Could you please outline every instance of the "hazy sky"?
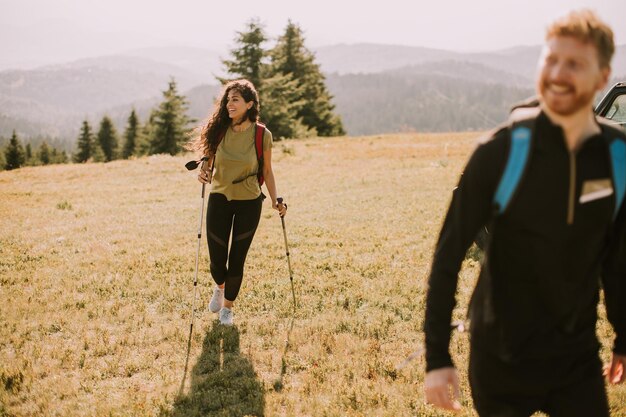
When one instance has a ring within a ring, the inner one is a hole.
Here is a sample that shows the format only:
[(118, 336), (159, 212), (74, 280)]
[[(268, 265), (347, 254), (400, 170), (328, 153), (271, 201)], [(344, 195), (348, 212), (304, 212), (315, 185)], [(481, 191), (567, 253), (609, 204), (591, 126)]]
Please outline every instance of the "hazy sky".
[(224, 0), (0, 0), (0, 59), (4, 62), (20, 62), (57, 61), (119, 52), (138, 47), (184, 45), (201, 47), (223, 52), (232, 46), (235, 31), (243, 29), (246, 21), (253, 17), (259, 17), (270, 37), (279, 35), (289, 19), (299, 24), (305, 32), (308, 47), (315, 47), (329, 44), (367, 42), (420, 46), (459, 51), (479, 51), (542, 43), (545, 26), (554, 18), (574, 8), (587, 7), (594, 9), (613, 27), (618, 45), (626, 43), (626, 0), (533, 0), (517, 1), (495, 0), (412, 0), (357, 1), (353, 0)]

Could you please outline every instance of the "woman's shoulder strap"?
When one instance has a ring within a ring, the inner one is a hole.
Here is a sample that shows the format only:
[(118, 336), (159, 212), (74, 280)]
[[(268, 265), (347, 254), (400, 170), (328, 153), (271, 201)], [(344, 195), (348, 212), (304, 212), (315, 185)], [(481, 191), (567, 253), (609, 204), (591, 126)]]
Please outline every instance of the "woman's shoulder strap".
[(259, 185), (263, 185), (264, 181), (263, 172), (262, 173), (263, 167), (263, 138), (265, 133), (266, 127), (262, 122), (256, 122), (255, 131), (255, 149), (258, 163), (258, 167), (257, 176), (259, 183)]

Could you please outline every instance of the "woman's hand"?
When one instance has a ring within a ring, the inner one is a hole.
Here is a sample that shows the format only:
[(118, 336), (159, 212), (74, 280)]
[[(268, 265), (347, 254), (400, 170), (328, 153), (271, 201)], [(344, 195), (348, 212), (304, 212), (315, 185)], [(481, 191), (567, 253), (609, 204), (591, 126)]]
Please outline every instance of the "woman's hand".
[(280, 216), (280, 217), (284, 217), (286, 213), (287, 209), (287, 204), (283, 202), (281, 203), (276, 202), (278, 201), (274, 201), (272, 204), (272, 208), (278, 211)]
[(198, 175), (198, 181), (204, 184), (210, 183), (211, 181), (210, 171), (205, 171), (207, 170), (200, 169), (200, 171)]

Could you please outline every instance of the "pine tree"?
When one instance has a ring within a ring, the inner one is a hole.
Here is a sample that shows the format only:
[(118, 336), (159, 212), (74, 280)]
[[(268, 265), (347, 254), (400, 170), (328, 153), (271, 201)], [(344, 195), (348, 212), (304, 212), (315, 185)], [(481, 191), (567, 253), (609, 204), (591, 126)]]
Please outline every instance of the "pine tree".
[(73, 156), (74, 162), (80, 163), (87, 162), (91, 157), (93, 152), (94, 144), (93, 136), (90, 125), (86, 119), (82, 126), (77, 145), (77, 152)]
[(53, 147), (52, 148), (50, 152), (50, 159), (51, 163), (55, 164), (56, 163), (60, 163), (59, 158), (59, 153), (57, 149)]
[(5, 150), (5, 160), (6, 158), (5, 168), (8, 170), (17, 169), (24, 165), (25, 161), (25, 151), (14, 130), (12, 136), (8, 145)]
[(53, 147), (51, 151), (51, 163), (58, 164), (64, 164), (68, 162), (68, 157), (65, 151), (62, 150), (60, 151), (56, 148)]
[(139, 126), (139, 121), (134, 108), (133, 108), (127, 122), (127, 125), (124, 134), (124, 140), (125, 138), (124, 146), (122, 152), (122, 158), (127, 159), (134, 155), (135, 155), (138, 139), (140, 133)]
[(140, 156), (149, 155), (151, 148), (151, 139), (153, 135), (154, 127), (154, 123), (156, 116), (156, 110), (153, 109), (150, 114), (148, 120), (140, 128), (140, 133), (137, 138), (137, 142), (135, 146), (135, 155)]
[[(265, 58), (266, 54), (262, 46), (267, 40), (263, 27), (258, 19), (252, 19), (247, 24), (245, 32), (237, 32), (237, 36), (235, 39), (236, 47), (230, 51), (233, 59), (222, 61), (228, 73), (232, 75), (236, 78), (244, 78), (252, 82), (259, 91), (262, 86), (263, 59)], [(218, 78), (224, 85), (229, 79), (222, 78)]]
[(316, 132), (303, 125), (302, 120), (296, 115), (304, 103), (300, 98), (301, 91), (295, 80), (291, 79), (291, 75), (277, 74), (272, 77), (264, 80), (265, 85), (261, 99), (261, 113), (262, 119), (272, 133), (275, 139), (279, 140), (287, 138), (298, 138), (314, 136)]
[(106, 156), (102, 148), (99, 143), (96, 142), (93, 147), (92, 154), (90, 160), (93, 162), (106, 162)]
[(1, 171), (5, 170), (6, 164), (5, 153), (3, 149), (1, 152), (0, 150), (0, 171)]
[(38, 157), (34, 151), (33, 153), (33, 144), (30, 142), (25, 145), (24, 149), (25, 153), (25, 161), (23, 165), (24, 166), (34, 166), (41, 165), (41, 163)]
[(168, 89), (162, 92), (164, 99), (154, 113), (153, 128), (150, 144), (150, 154), (163, 153), (168, 153), (173, 156), (182, 150), (182, 144), (188, 140), (188, 135), (192, 129), (187, 127), (193, 120), (188, 118), (186, 114), (188, 104), (184, 96), (178, 94), (175, 81), (172, 79), (169, 83)]
[(50, 150), (46, 142), (47, 141), (43, 141), (40, 146), (39, 149), (39, 160), (40, 160), (42, 164), (47, 165), (51, 163), (51, 157)]
[(27, 162), (29, 161), (33, 158), (32, 147), (30, 143), (27, 143), (25, 147), (25, 157)]
[(310, 128), (314, 128), (320, 136), (333, 136), (345, 134), (340, 117), (334, 113), (334, 106), (331, 101), (332, 97), (325, 86), (325, 78), (315, 60), (314, 54), (305, 47), (303, 33), (299, 26), (289, 21), (284, 33), (279, 39), (275, 47), (270, 51), (271, 61), (271, 72), (289, 75), (295, 80), (300, 88), (300, 94), (297, 100), (302, 100), (303, 104), (297, 113), (297, 117), (302, 119), (303, 124)]
[(309, 136), (313, 133), (309, 130), (298, 120), (297, 115), (304, 103), (300, 99), (303, 94), (297, 83), (293, 81), (291, 75), (273, 72), (265, 61), (267, 53), (262, 46), (267, 40), (263, 27), (256, 18), (247, 23), (245, 32), (237, 32), (236, 47), (231, 50), (232, 60), (222, 60), (229, 77), (218, 79), (225, 84), (229, 79), (243, 78), (247, 79), (253, 83), (259, 94), (261, 119), (268, 127), (276, 139)]
[(117, 158), (118, 139), (115, 128), (111, 120), (108, 116), (104, 116), (101, 121), (99, 130), (97, 136), (97, 141), (104, 155), (104, 161), (107, 162)]

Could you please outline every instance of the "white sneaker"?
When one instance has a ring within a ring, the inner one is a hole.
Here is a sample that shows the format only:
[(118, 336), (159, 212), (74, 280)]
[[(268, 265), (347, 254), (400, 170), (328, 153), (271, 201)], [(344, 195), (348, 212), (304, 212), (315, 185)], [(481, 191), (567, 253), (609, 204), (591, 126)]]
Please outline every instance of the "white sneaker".
[(213, 294), (209, 303), (209, 310), (214, 313), (218, 313), (223, 306), (224, 298), (224, 289), (223, 289), (216, 286), (214, 288)]
[(223, 307), (220, 311), (219, 315), (220, 323), (223, 325), (228, 326), (232, 326), (233, 324), (233, 314), (232, 310), (226, 307)]

